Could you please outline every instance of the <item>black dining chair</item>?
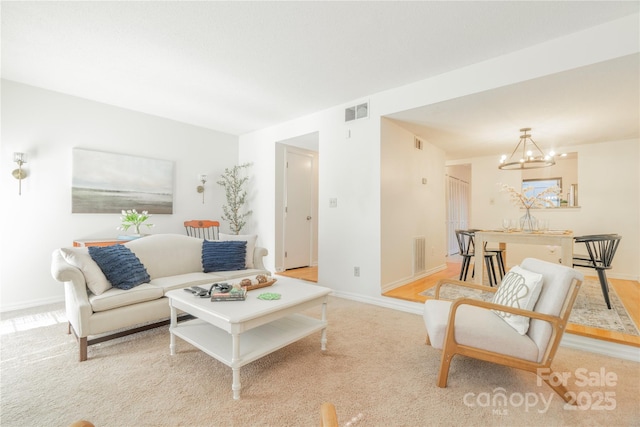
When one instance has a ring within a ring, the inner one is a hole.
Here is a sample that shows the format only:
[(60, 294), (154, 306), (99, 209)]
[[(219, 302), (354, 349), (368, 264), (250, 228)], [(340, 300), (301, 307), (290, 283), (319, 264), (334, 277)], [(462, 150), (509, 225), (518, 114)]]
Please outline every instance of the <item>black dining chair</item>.
[(603, 295), (608, 308), (611, 309), (611, 305), (608, 291), (609, 289), (605, 271), (611, 269), (611, 265), (622, 236), (615, 234), (605, 234), (603, 235), (592, 235), (578, 236), (574, 237), (574, 242), (579, 243), (584, 243), (588, 254), (586, 255), (574, 255), (573, 260), (573, 267), (578, 267), (593, 268), (597, 271)]
[[(463, 259), (459, 279), (465, 281), (467, 277), (471, 259), (475, 257), (474, 235), (475, 235), (473, 230), (455, 230), (459, 248), (459, 253)], [(487, 252), (484, 256), (490, 287), (498, 284), (495, 271), (494, 261), (495, 253)], [(475, 268), (472, 272), (472, 277), (474, 276)]]
[[(504, 254), (505, 250), (500, 248), (487, 248), (488, 242), (484, 242), (484, 248), (485, 254), (490, 254), (495, 255), (496, 259), (497, 268), (501, 279), (503, 278), (506, 272), (505, 264), (504, 259), (505, 258)], [(473, 232), (478, 231), (477, 229), (467, 230)]]

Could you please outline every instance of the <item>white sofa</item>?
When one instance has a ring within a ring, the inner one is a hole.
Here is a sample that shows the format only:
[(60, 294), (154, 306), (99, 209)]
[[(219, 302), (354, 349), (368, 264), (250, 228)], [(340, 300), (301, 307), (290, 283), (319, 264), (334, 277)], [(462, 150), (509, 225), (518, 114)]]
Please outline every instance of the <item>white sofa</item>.
[(248, 239), (245, 270), (203, 272), (202, 257), (203, 240), (179, 234), (158, 234), (131, 241), (125, 244), (144, 266), (150, 278), (149, 282), (127, 290), (111, 287), (99, 266), (93, 261), (86, 247), (60, 248), (53, 251), (51, 273), (56, 280), (64, 283), (66, 314), (69, 324), (69, 332), (73, 331), (79, 341), (80, 361), (87, 360), (87, 346), (166, 323), (171, 313), (165, 293), (171, 290), (193, 286), (205, 287), (213, 283), (261, 274), (270, 275), (263, 265), (263, 258), (267, 253), (267, 249), (255, 247), (255, 235)]

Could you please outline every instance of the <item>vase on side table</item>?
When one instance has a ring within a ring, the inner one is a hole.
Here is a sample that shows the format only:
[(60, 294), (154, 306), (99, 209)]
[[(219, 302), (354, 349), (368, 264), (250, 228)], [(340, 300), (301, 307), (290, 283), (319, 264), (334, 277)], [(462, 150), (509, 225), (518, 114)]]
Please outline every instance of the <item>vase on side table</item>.
[(532, 232), (537, 230), (537, 219), (531, 215), (529, 208), (526, 208), (525, 214), (520, 219), (520, 229), (524, 232)]

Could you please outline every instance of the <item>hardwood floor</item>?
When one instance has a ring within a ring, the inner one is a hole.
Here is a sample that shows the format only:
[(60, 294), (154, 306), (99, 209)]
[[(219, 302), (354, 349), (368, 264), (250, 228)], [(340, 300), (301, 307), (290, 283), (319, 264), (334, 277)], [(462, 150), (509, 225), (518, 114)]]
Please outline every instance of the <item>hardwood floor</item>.
[[(460, 269), (460, 264), (456, 262), (447, 263), (447, 269), (392, 290), (383, 294), (385, 296), (416, 302), (424, 302), (428, 298), (420, 294), (420, 293), (436, 285), (439, 280), (443, 278), (458, 277)], [(636, 281), (616, 279), (609, 278), (609, 282), (617, 294), (637, 327), (640, 325), (640, 283)], [(566, 332), (589, 337), (640, 347), (640, 337), (607, 330), (569, 323)], [(598, 280), (596, 276), (592, 276), (593, 280)]]
[(317, 283), (318, 279), (318, 266), (313, 266), (311, 267), (305, 267), (287, 270), (282, 272), (278, 272), (275, 274), (283, 276), (296, 278)]
[[(460, 269), (460, 262), (447, 262), (447, 269), (384, 293), (384, 296), (410, 301), (423, 303), (428, 298), (419, 294), (436, 285), (440, 279), (454, 277), (458, 277)], [(637, 327), (640, 323), (640, 283), (636, 281), (609, 278), (609, 282), (617, 294)], [(607, 330), (569, 323), (566, 332), (589, 337), (640, 347), (640, 337)], [(318, 274), (318, 266), (287, 270), (283, 272), (275, 273), (278, 275), (297, 278), (308, 281), (317, 282)], [(592, 276), (593, 280), (598, 280), (596, 276)]]

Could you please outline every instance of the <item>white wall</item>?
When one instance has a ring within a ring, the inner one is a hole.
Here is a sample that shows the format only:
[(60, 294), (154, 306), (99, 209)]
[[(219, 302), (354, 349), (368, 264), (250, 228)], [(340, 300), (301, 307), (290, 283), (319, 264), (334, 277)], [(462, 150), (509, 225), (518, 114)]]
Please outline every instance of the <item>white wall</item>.
[[(72, 147), (80, 147), (95, 150), (175, 161), (174, 211), (172, 215), (154, 215), (150, 220), (155, 226), (151, 233), (185, 233), (182, 222), (189, 219), (220, 219), (224, 193), (222, 188), (215, 182), (225, 168), (236, 164), (238, 156), (237, 137), (193, 126), (8, 81), (2, 79), (2, 145), (0, 151), (0, 193), (3, 209), (3, 219), (0, 226), (0, 309), (7, 310), (63, 299), (63, 286), (53, 279), (50, 272), (51, 254), (55, 248), (72, 245), (74, 239), (90, 237), (114, 237), (118, 234), (119, 214), (71, 214)], [(14, 168), (13, 155), (15, 151), (27, 152), (31, 157), (25, 167), (30, 175), (23, 181), (22, 196), (18, 196), (18, 183), (10, 174)], [(196, 189), (199, 173), (208, 173), (204, 205)], [(222, 229), (228, 232), (228, 225), (223, 223)]]
[[(223, 195), (213, 182), (208, 186), (207, 203), (203, 206), (195, 190), (197, 173), (205, 172), (214, 177), (231, 164), (252, 161), (249, 202), (254, 213), (248, 220), (247, 230), (259, 234), (258, 244), (271, 251), (265, 265), (272, 271), (275, 236), (275, 142), (319, 131), (319, 282), (341, 293), (388, 303), (380, 294), (383, 283), (381, 256), (381, 227), (394, 227), (381, 221), (381, 173), (384, 161), (381, 157), (381, 119), (385, 115), (495, 88), (638, 52), (638, 14), (603, 25), (398, 88), (368, 96), (371, 117), (344, 125), (344, 108), (354, 101), (239, 137), (240, 146), (236, 149), (235, 137), (105, 105), (2, 81), (2, 137), (0, 183), (5, 217), (1, 227), (0, 297), (2, 309), (47, 301), (62, 297), (62, 287), (49, 276), (50, 251), (79, 237), (111, 235), (118, 224), (118, 215), (74, 215), (70, 214), (71, 148), (76, 147), (176, 160), (175, 214), (155, 217), (156, 232), (180, 232), (183, 219), (195, 217), (219, 217), (219, 206), (212, 202)], [(580, 149), (580, 184), (581, 224), (571, 225), (576, 232), (614, 219), (625, 245), (635, 248), (616, 259), (616, 268), (638, 278), (638, 211), (639, 189), (637, 141), (623, 144), (624, 155), (609, 149), (610, 141)], [(480, 183), (472, 182), (472, 220), (488, 224), (497, 221), (488, 209), (496, 182), (503, 182), (493, 158), (471, 160), (474, 170), (488, 171)], [(17, 196), (17, 184), (10, 174), (13, 167), (11, 152), (28, 151), (32, 156), (22, 198)], [(606, 182), (599, 179), (603, 163), (615, 167)], [(383, 277), (390, 282), (402, 279), (403, 272)], [(591, 181), (597, 190), (585, 196), (585, 188)], [(329, 208), (329, 198), (338, 198), (338, 208)], [(353, 266), (360, 267), (361, 277), (353, 277)], [(551, 224), (559, 224), (566, 219), (552, 217)], [(586, 205), (601, 206), (585, 214)], [(621, 195), (629, 200), (619, 209)], [(617, 195), (610, 194), (612, 187), (621, 188)], [(502, 206), (497, 196), (492, 209)], [(492, 186), (478, 185), (486, 181)]]
[(383, 119), (381, 125), (381, 282), (383, 291), (407, 283), (425, 275), (413, 271), (413, 237), (425, 237), (426, 245), (425, 273), (431, 273), (446, 268), (445, 259), (446, 250), (445, 155), (443, 151), (428, 143), (423, 144), (423, 150), (415, 149), (414, 135), (391, 120)]
[[(640, 274), (640, 209), (639, 205), (640, 179), (638, 168), (640, 141), (635, 139), (623, 141), (608, 141), (600, 143), (571, 147), (578, 155), (579, 208), (533, 210), (532, 214), (537, 218), (548, 219), (550, 229), (572, 229), (575, 235), (617, 233), (623, 236), (621, 243), (608, 276), (638, 281)], [(512, 204), (507, 194), (500, 192), (497, 183), (505, 183), (516, 188), (520, 187), (521, 175), (520, 171), (502, 171), (497, 168), (496, 157), (484, 157), (459, 161), (471, 164), (472, 184), (472, 208), (470, 228), (501, 229), (501, 218), (518, 219), (525, 212)], [(556, 262), (560, 252), (545, 246), (509, 245), (507, 265), (516, 265), (527, 255)], [(576, 245), (575, 250), (585, 252), (583, 247)]]
[[(356, 100), (295, 120), (245, 135), (240, 136), (240, 160), (262, 163), (256, 170), (260, 184), (260, 199), (254, 212), (255, 227), (264, 238), (268, 248), (273, 249), (274, 200), (274, 143), (278, 141), (313, 132), (320, 133), (319, 248), (319, 283), (345, 294), (389, 303), (379, 295), (385, 283), (404, 280), (406, 266), (393, 266), (393, 272), (388, 274), (380, 256), (403, 248), (382, 248), (382, 228), (399, 226), (381, 221), (381, 190), (382, 172), (386, 167), (385, 158), (381, 158), (381, 118), (386, 115), (587, 65), (638, 52), (638, 16), (634, 15), (568, 36), (401, 87), (370, 95), (370, 118), (347, 124), (343, 122), (344, 107), (360, 101)], [(520, 179), (509, 182), (497, 174), (495, 158), (469, 160), (461, 163), (472, 163), (475, 171), (472, 186), (472, 221), (499, 226), (504, 211), (492, 214), (493, 209), (511, 209), (507, 201), (501, 202), (494, 193), (498, 181), (518, 187)], [(618, 264), (624, 262), (623, 273), (638, 277), (638, 262), (629, 263), (627, 258), (638, 254), (638, 183), (637, 172), (630, 171), (629, 214), (636, 219), (624, 219), (618, 232), (627, 235), (631, 252), (620, 257)], [(600, 157), (593, 148), (579, 152), (582, 173), (592, 173), (601, 176)], [(584, 187), (590, 181), (580, 176), (580, 205), (587, 204), (589, 198)], [(338, 208), (328, 208), (328, 200), (333, 197), (338, 198)], [(480, 183), (474, 181), (477, 171), (487, 171)], [(353, 277), (353, 266), (361, 267), (361, 277)], [(571, 219), (565, 218), (577, 232), (588, 228), (576, 227)], [(555, 218), (551, 223), (559, 226), (565, 219)], [(585, 156), (596, 155), (592, 162), (584, 162)], [(631, 157), (637, 170), (638, 153)], [(587, 210), (581, 221), (590, 223)], [(491, 186), (482, 185), (486, 180)], [(618, 185), (617, 181), (606, 185)], [(596, 216), (604, 212), (597, 210)]]

